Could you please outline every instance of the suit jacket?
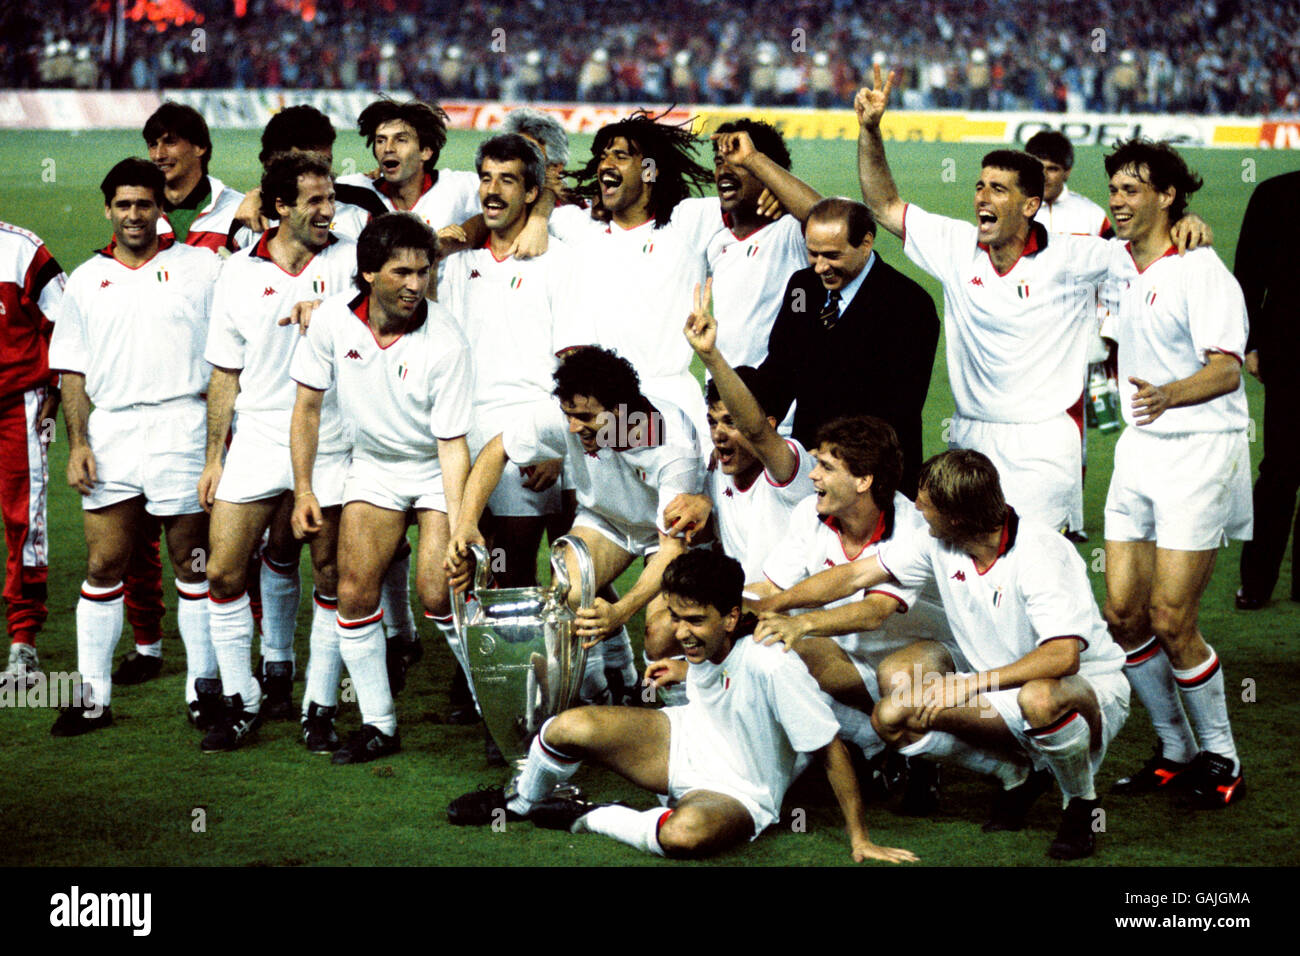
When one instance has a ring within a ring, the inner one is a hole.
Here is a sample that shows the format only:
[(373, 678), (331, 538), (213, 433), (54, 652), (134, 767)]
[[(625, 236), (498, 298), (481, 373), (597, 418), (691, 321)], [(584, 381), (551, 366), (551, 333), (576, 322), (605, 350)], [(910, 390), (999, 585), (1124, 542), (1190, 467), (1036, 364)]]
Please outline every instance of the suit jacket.
[(791, 277), (769, 340), (769, 355), (760, 369), (767, 411), (781, 419), (797, 399), (793, 436), (811, 450), (818, 427), (827, 421), (845, 415), (869, 414), (887, 421), (898, 434), (904, 457), (903, 491), (914, 498), (921, 459), (922, 414), (933, 367), (940, 325), (932, 297), (918, 284), (877, 256), (868, 275), (834, 327), (826, 330), (818, 318), (828, 295), (812, 268), (800, 270)]
[(1255, 189), (1246, 209), (1237, 246), (1234, 272), (1245, 297), (1250, 326), (1247, 351), (1259, 350), (1261, 372), (1267, 387), (1269, 379), (1292, 375), (1300, 358), (1300, 289), (1295, 276), (1300, 247), (1295, 231), (1300, 215), (1300, 171), (1269, 178)]

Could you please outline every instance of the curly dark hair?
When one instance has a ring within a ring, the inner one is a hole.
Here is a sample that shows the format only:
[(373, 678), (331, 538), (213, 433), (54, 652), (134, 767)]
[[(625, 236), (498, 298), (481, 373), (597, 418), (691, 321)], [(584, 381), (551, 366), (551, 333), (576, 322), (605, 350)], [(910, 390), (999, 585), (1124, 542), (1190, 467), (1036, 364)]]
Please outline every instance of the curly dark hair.
[(562, 402), (571, 402), (576, 394), (593, 398), (609, 411), (620, 407), (635, 408), (642, 404), (639, 376), (629, 361), (614, 352), (594, 346), (582, 346), (565, 353), (553, 375), (555, 386), (552, 394)]
[(1121, 171), (1128, 171), (1141, 181), (1149, 184), (1159, 193), (1173, 187), (1176, 192), (1174, 201), (1169, 210), (1169, 223), (1175, 223), (1185, 215), (1189, 196), (1201, 188), (1203, 180), (1189, 168), (1180, 154), (1168, 142), (1156, 142), (1143, 136), (1116, 143), (1113, 151), (1103, 160), (1108, 178)]
[(744, 132), (748, 134), (756, 149), (771, 159), (779, 166), (787, 170), (792, 169), (792, 161), (782, 133), (774, 126), (764, 121), (745, 118), (741, 118), (723, 123), (716, 128), (715, 133)]
[(442, 149), (446, 143), (449, 118), (441, 107), (415, 100), (400, 102), (384, 97), (364, 108), (358, 118), (358, 131), (365, 139), (368, 147), (373, 151), (377, 129), (386, 123), (397, 121), (405, 122), (415, 130), (420, 148), (430, 148), (433, 154), (423, 165), (426, 173), (433, 174)]
[(575, 192), (591, 201), (593, 218), (607, 219), (609, 215), (601, 202), (597, 171), (603, 154), (615, 138), (623, 137), (639, 155), (654, 162), (651, 197), (651, 211), (657, 228), (666, 225), (679, 201), (690, 195), (699, 195), (713, 180), (712, 171), (694, 160), (695, 150), (702, 142), (691, 130), (693, 119), (677, 125), (658, 122), (667, 112), (655, 116), (644, 110), (638, 110), (628, 118), (602, 127), (593, 140), (590, 160), (572, 175), (577, 183)]

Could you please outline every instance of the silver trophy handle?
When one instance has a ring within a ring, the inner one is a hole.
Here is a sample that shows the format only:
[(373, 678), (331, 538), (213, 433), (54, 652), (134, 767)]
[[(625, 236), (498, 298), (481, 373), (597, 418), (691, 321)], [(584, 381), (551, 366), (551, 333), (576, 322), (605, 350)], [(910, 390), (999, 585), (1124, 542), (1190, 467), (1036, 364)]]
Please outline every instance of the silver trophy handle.
[(570, 584), (566, 565), (559, 553), (561, 546), (568, 545), (573, 551), (579, 570), (580, 607), (589, 609), (594, 603), (596, 587), (594, 562), (585, 542), (573, 535), (563, 535), (552, 544), (550, 560), (554, 582), (559, 584), (567, 595)]
[[(475, 543), (470, 543), (468, 547), (475, 560), (475, 573), (472, 587), (476, 597), (480, 590), (486, 590), (490, 559), (486, 549)], [(453, 624), (456, 633), (463, 642), (465, 638), (466, 616), (466, 594), (450, 588), (450, 595)]]

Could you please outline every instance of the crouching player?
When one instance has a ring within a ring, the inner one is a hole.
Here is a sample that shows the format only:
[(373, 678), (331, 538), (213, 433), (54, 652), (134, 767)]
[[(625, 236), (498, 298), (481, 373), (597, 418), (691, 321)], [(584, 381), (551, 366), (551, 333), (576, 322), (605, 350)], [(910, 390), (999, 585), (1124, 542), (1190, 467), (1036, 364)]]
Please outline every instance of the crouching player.
[(997, 473), (988, 458), (973, 450), (954, 450), (934, 457), (922, 467), (917, 506), (930, 528), (929, 539), (905, 538), (884, 542), (876, 555), (820, 573), (765, 601), (783, 609), (827, 601), (895, 577), (904, 587), (919, 587), (931, 580), (938, 586), (956, 643), (976, 672), (957, 672), (938, 643), (918, 644), (890, 656), (878, 667), (881, 697), (872, 717), (880, 735), (908, 757), (923, 756), (998, 776), (1004, 786), (985, 831), (1020, 829), (1033, 801), (1051, 784), (1049, 776), (1030, 767), (1046, 762), (1063, 791), (1065, 804), (1061, 827), (1048, 852), (1055, 859), (1083, 858), (1094, 851), (1095, 772), (1129, 712), (1129, 686), (1123, 675), (1124, 654), (1111, 637), (1093, 599), (1082, 560), (1066, 538), (1045, 525), (1022, 519), (1005, 503)]
[[(436, 258), (434, 233), (411, 215), (398, 213), (381, 216), (364, 229), (357, 243), (357, 296), (346, 293), (325, 300), (292, 358), (290, 375), (299, 385), (292, 417), (290, 444), (295, 487), (293, 530), (299, 536), (320, 533), (324, 527), (321, 503), (313, 490), (313, 468), (317, 453), (324, 392), (336, 386), (339, 412), (355, 429), (352, 457), (344, 484), (338, 535), (338, 649), (353, 683), (364, 726), (331, 758), (336, 765), (369, 761), (400, 750), (383, 633), (380, 591), (384, 576), (406, 532), (408, 511), (415, 510), (420, 535), (416, 574), (419, 599), (451, 643), (448, 590), (442, 564), (451, 522), (457, 517), (470, 461), (465, 436), (469, 426), (472, 378), (468, 346), (446, 309), (425, 299)], [(306, 730), (310, 750), (313, 736), (329, 738), (331, 726)]]
[[(879, 846), (870, 841), (856, 779), (828, 701), (796, 657), (742, 639), (738, 631), (744, 575), (740, 563), (728, 556), (693, 550), (674, 559), (665, 570), (662, 583), (672, 624), (687, 660), (662, 660), (650, 665), (646, 677), (658, 685), (686, 680), (690, 704), (658, 710), (589, 706), (568, 710), (547, 722), (532, 743), (527, 763), (508, 793), (501, 788), (479, 791), (454, 800), (448, 811), (452, 823), (483, 825), (496, 819), (519, 820), (532, 817), (538, 825), (602, 834), (660, 856), (701, 858), (754, 838), (777, 819), (800, 753), (820, 753), (847, 824), (854, 860), (916, 861), (911, 851)], [(578, 800), (561, 801), (550, 796), (556, 784), (570, 778), (584, 760), (596, 761), (641, 787), (670, 797), (670, 806), (641, 811), (618, 805), (595, 806)]]

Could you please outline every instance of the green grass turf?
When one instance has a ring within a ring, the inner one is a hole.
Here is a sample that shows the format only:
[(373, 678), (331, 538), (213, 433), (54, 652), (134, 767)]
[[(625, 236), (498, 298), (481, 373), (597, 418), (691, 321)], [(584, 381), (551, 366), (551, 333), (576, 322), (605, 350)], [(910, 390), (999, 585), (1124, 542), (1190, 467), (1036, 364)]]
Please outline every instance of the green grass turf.
[[(449, 654), (426, 632), (427, 655), (398, 702), (405, 752), (375, 765), (340, 769), (303, 752), (295, 724), (272, 724), (262, 730), (260, 743), (236, 754), (204, 756), (182, 715), (183, 649), (174, 631), (174, 594), (169, 583), (165, 676), (151, 685), (117, 690), (113, 730), (59, 742), (47, 736), (53, 713), (18, 708), (0, 714), (0, 865), (291, 865), (295, 864), (598, 865), (672, 865), (608, 841), (513, 826), (505, 833), (456, 829), (444, 822), (448, 800), (503, 775), (483, 766), (480, 732), (437, 723), (446, 706)], [(1300, 631), (1300, 606), (1282, 600), (1249, 616), (1232, 610), (1239, 545), (1224, 551), (1202, 607), (1202, 629), (1224, 658), (1231, 714), (1252, 793), (1247, 803), (1219, 814), (1186, 813), (1168, 800), (1106, 801), (1106, 827), (1098, 855), (1081, 866), (1289, 864), (1300, 862), (1287, 796), (1300, 673), (1293, 648)], [(115, 160), (144, 150), (135, 133), (0, 132), (0, 217), (38, 232), (69, 272), (109, 238), (97, 184)], [(873, 806), (868, 817), (877, 841), (913, 849), (927, 865), (1040, 866), (1058, 818), (1053, 799), (1040, 801), (1024, 834), (981, 835), (988, 797), (984, 784), (966, 774), (948, 775), (943, 810), (936, 820), (912, 820)], [(51, 453), (49, 620), (39, 646), (46, 669), (68, 672), (76, 667), (74, 609), (85, 557), (77, 495), (63, 482), (67, 446), (61, 434)], [(787, 800), (787, 816), (756, 843), (719, 856), (717, 863), (740, 865), (841, 865), (851, 862), (834, 806), (823, 787), (804, 783)], [(1254, 182), (1294, 165), (1284, 152), (1187, 151), (1207, 183), (1191, 205), (1215, 227), (1218, 252), (1231, 263), (1242, 213)], [(968, 218), (982, 147), (896, 142), (888, 148), (904, 196), (934, 211)], [(856, 194), (854, 143), (792, 141), (795, 171), (826, 193)], [(1093, 542), (1081, 547), (1099, 601), (1105, 596), (1099, 556), (1103, 505), (1115, 439), (1091, 431), (1085, 513)], [(256, 133), (217, 131), (213, 173), (239, 188), (256, 179)], [(1153, 738), (1145, 713), (1137, 703), (1101, 774), (1101, 790), (1145, 759)], [(941, 344), (926, 410), (926, 454), (942, 450), (944, 421), (953, 412)], [(577, 780), (594, 796), (648, 806), (650, 798), (608, 773), (584, 769)], [(1096, 200), (1106, 196), (1100, 148), (1083, 148), (1071, 186)], [(450, 168), (470, 168), (477, 134), (453, 132), (442, 160)], [(370, 168), (359, 139), (344, 132), (335, 155), (339, 171)], [(903, 259), (898, 241), (886, 234), (878, 243), (883, 256), (921, 281), (938, 297), (938, 285)], [(1250, 405), (1258, 421), (1263, 392), (1249, 380)], [(307, 630), (299, 627), (298, 661), (307, 662)], [(1254, 682), (1253, 703), (1242, 700), (1245, 680)], [(358, 722), (354, 709), (340, 722), (347, 731)], [(575, 137), (575, 159), (590, 139)], [(204, 810), (206, 828), (197, 833), (198, 809)]]

